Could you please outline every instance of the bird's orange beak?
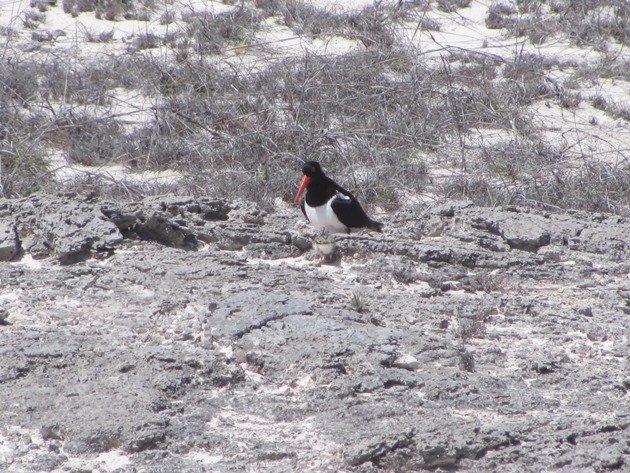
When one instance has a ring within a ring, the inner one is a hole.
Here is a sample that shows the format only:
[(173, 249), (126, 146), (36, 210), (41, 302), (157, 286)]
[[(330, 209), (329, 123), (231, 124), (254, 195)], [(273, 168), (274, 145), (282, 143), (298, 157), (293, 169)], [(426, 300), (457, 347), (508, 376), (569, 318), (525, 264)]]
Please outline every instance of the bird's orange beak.
[(297, 203), (306, 189), (311, 179), (311, 178), (305, 175), (302, 179), (299, 185), (299, 187), (296, 194), (294, 198), (294, 203)]

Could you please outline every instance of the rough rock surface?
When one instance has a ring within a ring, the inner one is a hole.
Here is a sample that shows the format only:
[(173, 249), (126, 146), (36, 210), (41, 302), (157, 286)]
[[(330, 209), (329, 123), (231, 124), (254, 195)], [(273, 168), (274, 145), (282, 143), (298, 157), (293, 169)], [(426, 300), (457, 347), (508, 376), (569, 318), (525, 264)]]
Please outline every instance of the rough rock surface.
[(14, 221), (6, 221), (0, 220), (0, 261), (11, 261), (20, 253), (20, 245), (15, 226)]
[(485, 209), (459, 203), (387, 217), (387, 233), (336, 236), (342, 260), (334, 265), (320, 265), (310, 245), (314, 232), (301, 222), (301, 212), (287, 205), (267, 214), (249, 203), (167, 196), (134, 203), (101, 202), (88, 195), (37, 195), (27, 199), (0, 201), (1, 217), (17, 228), (20, 261), (0, 263), (0, 471), (20, 471), (350, 471), (593, 471), (624, 470), (630, 466), (629, 425), (630, 223), (613, 215), (549, 214), (523, 209)]

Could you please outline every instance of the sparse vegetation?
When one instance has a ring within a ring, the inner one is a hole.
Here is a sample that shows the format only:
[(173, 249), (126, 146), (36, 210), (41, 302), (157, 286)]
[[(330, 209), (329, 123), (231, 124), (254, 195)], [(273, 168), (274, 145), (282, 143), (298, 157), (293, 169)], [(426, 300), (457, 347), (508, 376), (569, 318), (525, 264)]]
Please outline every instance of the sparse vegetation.
[(30, 7), (32, 8), (36, 8), (41, 12), (46, 12), (52, 6), (56, 6), (57, 2), (57, 0), (31, 0), (30, 3)]
[(614, 164), (602, 163), (584, 156), (582, 162), (566, 156), (560, 151), (540, 141), (520, 140), (501, 143), (484, 150), (484, 166), (490, 166), (489, 170), (474, 177), (461, 177), (451, 180), (441, 191), (450, 196), (465, 196), (477, 204), (491, 206), (517, 204), (538, 206), (551, 209), (566, 208), (621, 213), (630, 206), (630, 167), (627, 160)]
[(580, 92), (572, 92), (565, 89), (559, 93), (559, 102), (562, 107), (568, 109), (574, 109), (578, 107), (582, 101), (582, 96)]
[(0, 141), (0, 197), (29, 194), (38, 190), (42, 187), (42, 175), (48, 170), (48, 164), (45, 158), (45, 151), (41, 145), (37, 146), (31, 143), (26, 136), (15, 133), (10, 134), (4, 129)]
[(170, 24), (174, 22), (176, 18), (176, 16), (175, 12), (171, 10), (167, 10), (160, 16), (159, 21), (161, 25), (166, 25)]
[(23, 24), (26, 28), (31, 29), (37, 28), (39, 23), (45, 22), (45, 15), (39, 11), (33, 10), (28, 10), (23, 14), (22, 19)]
[(333, 33), (342, 29), (346, 21), (344, 15), (329, 9), (323, 8), (319, 8), (307, 2), (296, 0), (257, 0), (253, 3), (257, 8), (261, 9), (266, 17), (277, 16), (282, 18), (282, 23), (286, 26), (293, 29), (297, 34), (303, 34), (316, 35)]
[(186, 23), (185, 36), (192, 40), (198, 54), (219, 54), (228, 44), (232, 46), (242, 44), (248, 41), (259, 26), (263, 16), (256, 11), (248, 8), (238, 8), (235, 10), (219, 14), (191, 11), (182, 16), (182, 20)]
[(120, 123), (108, 117), (104, 119), (87, 113), (77, 113), (70, 111), (68, 113), (58, 116), (54, 123), (55, 127), (51, 133), (47, 133), (44, 138), (54, 149), (63, 149), (68, 162), (75, 163), (97, 165), (114, 162), (120, 154), (118, 148), (120, 144)]
[(542, 44), (562, 31), (577, 46), (589, 46), (605, 51), (607, 41), (611, 39), (625, 46), (630, 45), (630, 5), (624, 0), (601, 0), (596, 2), (588, 0), (559, 0), (549, 3), (531, 0), (520, 0), (514, 3), (500, 1), (490, 6), (486, 20), (486, 27), (496, 29), (502, 28), (509, 30), (514, 36), (527, 36), (533, 44)]
[(136, 0), (132, 1), (120, 0), (63, 0), (62, 4), (64, 12), (76, 17), (79, 13), (94, 12), (96, 18), (103, 19), (110, 21), (117, 21), (121, 19), (134, 19), (144, 21), (150, 20), (150, 11), (154, 9), (156, 5), (155, 0)]
[(471, 0), (437, 0), (437, 6), (438, 10), (448, 13), (454, 12), (458, 9), (467, 7), (471, 4)]
[(630, 107), (626, 106), (621, 106), (607, 99), (601, 95), (597, 95), (592, 99), (592, 103), (595, 108), (602, 110), (606, 112), (610, 115), (615, 118), (620, 118), (627, 121), (630, 121)]
[(501, 1), (492, 4), (488, 10), (488, 14), (485, 21), (487, 29), (498, 29), (505, 28), (509, 29), (513, 28), (516, 23), (516, 19), (511, 16), (518, 12), (511, 3)]
[(144, 33), (138, 35), (134, 37), (131, 46), (132, 51), (137, 51), (147, 49), (155, 48), (159, 46), (161, 42), (160, 37), (152, 33)]
[[(253, 3), (263, 11), (266, 17), (277, 16), (282, 18), (282, 23), (300, 35), (318, 36), (323, 35), (336, 35), (359, 41), (367, 48), (390, 48), (397, 43), (395, 26), (399, 21), (413, 17), (411, 6), (407, 4), (392, 5), (385, 2), (375, 2), (359, 11), (353, 12), (340, 12), (332, 9), (318, 7), (307, 2), (298, 0), (258, 0)], [(419, 17), (424, 22), (421, 28), (439, 30), (439, 25), (435, 20)]]
[(0, 36), (3, 36), (9, 38), (16, 35), (18, 31), (14, 28), (5, 26), (0, 26)]
[(114, 36), (114, 29), (108, 31), (104, 31), (97, 34), (95, 34), (88, 30), (87, 29), (85, 33), (85, 37), (86, 41), (90, 42), (101, 43), (106, 43), (112, 41)]
[(580, 77), (592, 79), (600, 77), (607, 79), (630, 81), (630, 60), (621, 58), (613, 57), (607, 55), (604, 59), (593, 65), (580, 67), (577, 72), (577, 76)]
[[(608, 54), (595, 68), (517, 50), (512, 59), (457, 48), (444, 50), (441, 61), (426, 61), (422, 53), (401, 42), (395, 27), (405, 21), (420, 25), (421, 29), (438, 28), (425, 13), (433, 7), (445, 12), (467, 7), (470, 1), (405, 2), (401, 5), (379, 2), (360, 11), (331, 10), (296, 0), (262, 0), (235, 3), (231, 10), (220, 13), (158, 9), (154, 1), (121, 2), (117, 1), (67, 0), (63, 3), (66, 13), (93, 12), (101, 18), (113, 20), (155, 12), (161, 24), (168, 25), (181, 18), (164, 37), (148, 30), (128, 41), (127, 55), (78, 64), (60, 59), (14, 61), (2, 66), (3, 106), (12, 112), (12, 143), (23, 143), (16, 155), (25, 156), (24, 148), (45, 156), (47, 146), (71, 161), (86, 164), (123, 163), (137, 170), (178, 168), (185, 174), (185, 193), (220, 193), (228, 197), (244, 197), (269, 206), (278, 195), (288, 197), (294, 186), (296, 168), (302, 159), (320, 160), (331, 175), (346, 176), (346, 184), (365, 202), (385, 209), (396, 208), (401, 197), (419, 194), (428, 184), (428, 158), (447, 153), (445, 162), (463, 172), (432, 184), (441, 197), (466, 197), (483, 204), (519, 203), (623, 212), (627, 204), (627, 164), (598, 164), (594, 156), (569, 154), (541, 138), (528, 107), (543, 99), (573, 112), (585, 99), (614, 118), (629, 120), (628, 108), (603, 96), (591, 98), (580, 93), (580, 83), (599, 79), (628, 80), (624, 61)], [(317, 54), (280, 58), (249, 70), (226, 65), (218, 55), (266, 50), (256, 39), (274, 21), (308, 37), (340, 36), (354, 40), (359, 47), (338, 55)], [(534, 18), (575, 23), (579, 15), (560, 1), (545, 9), (536, 9), (536, 2), (496, 3), (489, 8), (488, 26), (523, 31), (524, 20)], [(150, 109), (137, 110), (150, 118), (138, 124), (113, 108), (120, 90), (131, 90), (149, 99)], [(503, 132), (506, 139), (475, 147), (469, 145), (470, 133), (481, 128)], [(623, 38), (623, 19), (598, 25), (587, 37)], [(84, 31), (87, 42), (115, 42), (113, 28), (99, 33)], [(48, 2), (34, 0), (27, 21), (39, 22)], [(595, 15), (611, 19), (602, 11), (578, 2), (586, 23)], [(569, 69), (568, 79), (555, 80), (550, 71)], [(602, 6), (613, 12), (623, 7), (615, 0), (606, 0)], [(537, 28), (559, 29), (547, 22)], [(15, 34), (5, 28), (6, 42)], [(160, 45), (163, 58), (151, 50)]]
[(353, 291), (349, 297), (351, 308), (355, 311), (359, 313), (365, 312), (367, 308), (366, 303), (363, 296), (359, 292)]

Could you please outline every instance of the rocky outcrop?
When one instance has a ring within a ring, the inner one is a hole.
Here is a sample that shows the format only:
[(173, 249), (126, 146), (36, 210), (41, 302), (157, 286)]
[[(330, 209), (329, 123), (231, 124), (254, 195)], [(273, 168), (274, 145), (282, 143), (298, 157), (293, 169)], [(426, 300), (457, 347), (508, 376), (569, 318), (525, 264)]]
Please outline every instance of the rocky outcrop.
[(311, 246), (313, 233), (297, 209), (289, 206), (267, 213), (252, 204), (199, 198), (166, 196), (135, 202), (102, 202), (90, 197), (39, 196), (3, 202), (2, 221), (13, 222), (22, 249), (11, 264), (0, 264), (0, 469), (9, 471), (71, 469), (191, 471), (243, 471), (254, 466), (261, 471), (415, 471), (445, 469), (474, 472), (496, 470), (623, 470), (629, 463), (625, 442), (630, 424), (625, 401), (630, 388), (624, 361), (627, 356), (630, 225), (621, 218), (578, 214), (545, 214), (526, 209), (488, 209), (454, 203), (413, 215), (404, 213), (389, 215), (387, 234), (336, 235), (341, 261), (321, 265)]
[(31, 197), (14, 201), (3, 200), (0, 205), (6, 208), (14, 220), (23, 251), (38, 259), (53, 255), (70, 262), (77, 258), (87, 256), (93, 251), (109, 251), (122, 241), (122, 236), (116, 226), (100, 212), (89, 196), (80, 197), (74, 194), (63, 194), (55, 196), (37, 194)]
[(245, 222), (260, 222), (263, 214), (255, 205), (239, 203), (232, 207), (220, 200), (168, 196), (161, 198), (152, 197), (136, 203), (118, 203), (96, 202), (90, 194), (82, 195), (72, 193), (52, 196), (37, 194), (29, 198), (13, 201), (7, 200), (1, 201), (0, 205), (14, 220), (0, 223), (0, 258), (11, 259), (19, 254), (21, 241), (25, 252), (36, 258), (55, 256), (67, 263), (90, 255), (95, 252), (110, 252), (126, 238), (136, 237), (147, 240), (153, 240), (168, 246), (187, 249), (197, 249), (198, 236), (205, 237), (204, 227), (207, 222), (227, 220), (231, 211)]
[(0, 261), (11, 261), (17, 257), (21, 250), (21, 245), (17, 235), (15, 223), (11, 220), (0, 220)]

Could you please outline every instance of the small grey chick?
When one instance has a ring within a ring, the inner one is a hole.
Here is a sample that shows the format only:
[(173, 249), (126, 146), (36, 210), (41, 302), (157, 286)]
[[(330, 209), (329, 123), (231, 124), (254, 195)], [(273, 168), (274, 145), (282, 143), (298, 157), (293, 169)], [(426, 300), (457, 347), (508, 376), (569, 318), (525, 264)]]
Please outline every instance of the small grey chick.
[(341, 253), (335, 241), (334, 236), (324, 229), (319, 232), (313, 239), (313, 247), (317, 255), (321, 256), (321, 263), (328, 264), (333, 264), (341, 259)]

